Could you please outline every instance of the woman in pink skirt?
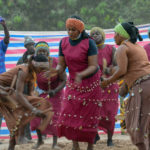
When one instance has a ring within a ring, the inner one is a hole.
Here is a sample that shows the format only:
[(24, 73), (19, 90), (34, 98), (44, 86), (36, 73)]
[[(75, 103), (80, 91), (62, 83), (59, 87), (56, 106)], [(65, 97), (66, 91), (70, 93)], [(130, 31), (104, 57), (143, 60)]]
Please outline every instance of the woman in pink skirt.
[[(119, 88), (117, 83), (112, 83), (106, 88), (100, 91), (101, 92), (102, 92), (101, 100), (102, 102), (102, 108), (100, 114), (101, 118), (99, 123), (100, 129), (103, 129), (108, 135), (107, 146), (113, 146), (112, 137), (114, 132), (115, 124), (115, 116), (117, 115), (118, 107), (118, 102)], [(98, 27), (95, 27), (91, 29), (90, 36), (93, 38), (97, 45), (98, 51), (98, 63), (100, 67), (100, 68), (103, 72), (102, 76), (105, 76), (106, 73), (108, 78), (110, 74), (111, 73), (110, 68), (115, 65), (116, 65), (115, 62), (114, 55), (116, 50), (114, 46), (113, 48), (113, 45), (104, 44), (105, 40), (105, 35), (104, 30)], [(105, 59), (107, 67), (108, 68), (103, 68), (103, 63), (104, 59)]]
[[(41, 133), (37, 128), (37, 126), (40, 122), (40, 120), (39, 118), (35, 118), (35, 119), (31, 121), (31, 129), (34, 130), (36, 129), (38, 137), (38, 141), (34, 148), (38, 148), (42, 143), (43, 145), (42, 134), (49, 134), (53, 135), (53, 143), (52, 148), (56, 149), (57, 148), (58, 150), (57, 141), (57, 130), (56, 126), (58, 118), (60, 113), (61, 107), (61, 103), (63, 98), (64, 92), (62, 89), (64, 88), (66, 81), (66, 75), (64, 72), (63, 75), (59, 77), (58, 75), (52, 77), (48, 79), (45, 77), (44, 72), (40, 72), (42, 73), (37, 74), (37, 91), (39, 92), (39, 96), (44, 98), (52, 104), (52, 106), (54, 113), (52, 120), (45, 130)], [(39, 41), (35, 46), (35, 54), (38, 55), (44, 55), (47, 57), (48, 57), (50, 65), (50, 70), (52, 70), (56, 68), (57, 64), (58, 63), (56, 58), (50, 57), (49, 56), (49, 48), (48, 43), (47, 43), (43, 41)]]
[(87, 150), (93, 150), (93, 143), (97, 132), (99, 120), (99, 115), (101, 106), (100, 95), (100, 87), (99, 83), (100, 77), (100, 73), (97, 60), (97, 48), (95, 42), (89, 38), (88, 34), (84, 31), (84, 24), (80, 17), (76, 16), (71, 16), (73, 17), (68, 18), (66, 22), (66, 26), (69, 36), (62, 39), (60, 43), (59, 54), (59, 64), (57, 68), (60, 75), (68, 66), (69, 73), (69, 77), (66, 85), (66, 89), (61, 112), (58, 122), (58, 133), (59, 137), (64, 136), (68, 139), (73, 141), (73, 150), (80, 150), (78, 142), (87, 142), (88, 144)]

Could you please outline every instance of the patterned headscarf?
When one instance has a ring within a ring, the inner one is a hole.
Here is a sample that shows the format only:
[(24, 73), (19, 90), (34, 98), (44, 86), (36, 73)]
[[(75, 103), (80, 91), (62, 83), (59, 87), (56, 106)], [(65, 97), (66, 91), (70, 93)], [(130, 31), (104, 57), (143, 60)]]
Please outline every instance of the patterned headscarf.
[(103, 29), (99, 27), (93, 27), (90, 32), (90, 36), (95, 32), (97, 31), (101, 33), (99, 34), (101, 34), (103, 38), (103, 43), (105, 40), (105, 33)]
[(82, 33), (85, 27), (84, 28), (84, 23), (80, 17), (76, 16), (73, 16), (69, 18), (66, 20), (66, 28), (73, 27), (75, 27), (78, 31), (79, 29), (80, 33)]
[(48, 43), (44, 41), (42, 41), (38, 42), (35, 46), (35, 52), (36, 56), (38, 52), (40, 49), (43, 49), (47, 51), (49, 55), (49, 47)]

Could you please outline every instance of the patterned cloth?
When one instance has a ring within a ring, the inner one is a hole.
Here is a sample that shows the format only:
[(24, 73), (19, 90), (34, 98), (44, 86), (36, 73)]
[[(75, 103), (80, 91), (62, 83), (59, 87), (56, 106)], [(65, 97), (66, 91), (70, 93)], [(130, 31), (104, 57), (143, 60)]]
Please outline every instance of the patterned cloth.
[(66, 64), (67, 64), (69, 71), (69, 76), (66, 88), (64, 99), (62, 105), (62, 109), (59, 120), (58, 121), (58, 134), (61, 138), (62, 135), (71, 140), (85, 142), (93, 143), (97, 132), (98, 127), (100, 110), (101, 106), (100, 97), (101, 97), (99, 81), (100, 77), (100, 73), (99, 71), (92, 76), (86, 78), (82, 80), (82, 83), (78, 85), (74, 81), (76, 73), (85, 70), (88, 66), (88, 57), (89, 39), (85, 39), (81, 40), (81, 42), (76, 45), (72, 46), (69, 41), (69, 37), (65, 37), (62, 41), (61, 45), (62, 51), (64, 55)]
[[(115, 116), (117, 115), (118, 107), (118, 102), (119, 88), (118, 84), (114, 83), (112, 84), (111, 84), (106, 88), (105, 89), (100, 91), (102, 94), (101, 100), (102, 102), (102, 108), (100, 114), (101, 117), (99, 125), (100, 129), (104, 130), (106, 133), (108, 130), (113, 134), (115, 126)], [(105, 58), (107, 62), (107, 66), (108, 68), (111, 64), (112, 66), (112, 50), (113, 46), (111, 45), (106, 45), (103, 49), (99, 49), (98, 54), (98, 62), (101, 69), (102, 71), (103, 69), (103, 61), (102, 63), (103, 58)]]
[[(48, 83), (48, 79), (43, 76), (44, 73), (41, 73), (37, 75), (37, 85), (39, 89), (38, 88), (39, 96), (39, 97), (43, 97), (44, 98), (49, 102), (53, 105), (52, 106), (54, 113), (52, 120), (48, 125), (46, 129), (41, 133), (45, 134), (49, 134), (57, 136), (57, 127), (56, 129), (57, 122), (61, 109), (61, 103), (63, 98), (64, 92), (64, 90), (59, 91), (54, 97), (51, 97), (49, 98), (47, 93), (44, 91), (48, 91), (48, 87), (49, 87)], [(58, 77), (59, 76), (54, 76), (56, 77), (52, 77), (50, 81), (51, 81), (51, 89), (54, 89), (59, 85), (60, 81)], [(33, 130), (37, 129), (37, 125), (40, 124), (40, 118), (36, 118), (32, 120), (30, 124), (31, 126), (31, 130)], [(58, 62), (56, 58), (53, 58), (53, 62), (52, 67), (55, 68), (56, 68)]]

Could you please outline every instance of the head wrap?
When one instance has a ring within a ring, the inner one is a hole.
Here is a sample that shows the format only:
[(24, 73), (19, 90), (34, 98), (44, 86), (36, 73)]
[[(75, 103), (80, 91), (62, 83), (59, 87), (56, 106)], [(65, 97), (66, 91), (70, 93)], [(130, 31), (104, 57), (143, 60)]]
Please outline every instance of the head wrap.
[(103, 29), (99, 27), (93, 27), (90, 32), (90, 36), (95, 32), (97, 31), (101, 33), (99, 34), (101, 34), (103, 38), (103, 43), (105, 40), (105, 33)]
[(72, 16), (66, 20), (66, 28), (73, 27), (74, 27), (78, 30), (79, 30), (81, 34), (83, 32), (85, 27), (84, 28), (84, 23), (80, 17), (76, 16)]
[(130, 37), (130, 36), (127, 32), (123, 27), (121, 24), (117, 24), (119, 25), (115, 26), (114, 31), (123, 37), (129, 39)]
[(35, 52), (36, 56), (38, 52), (40, 49), (43, 49), (48, 52), (49, 55), (49, 47), (48, 43), (44, 41), (42, 41), (38, 42), (35, 46)]
[(24, 42), (24, 47), (26, 47), (26, 45), (31, 43), (35, 44), (34, 40), (31, 38), (33, 37), (27, 36), (23, 39), (25, 39)]
[(115, 30), (115, 32), (119, 34), (123, 37), (129, 39), (130, 42), (135, 43), (137, 42), (137, 38), (138, 39), (141, 41), (144, 39), (140, 36), (138, 28), (135, 27), (133, 23), (134, 22), (126, 22), (128, 23), (123, 23), (116, 26), (114, 30)]

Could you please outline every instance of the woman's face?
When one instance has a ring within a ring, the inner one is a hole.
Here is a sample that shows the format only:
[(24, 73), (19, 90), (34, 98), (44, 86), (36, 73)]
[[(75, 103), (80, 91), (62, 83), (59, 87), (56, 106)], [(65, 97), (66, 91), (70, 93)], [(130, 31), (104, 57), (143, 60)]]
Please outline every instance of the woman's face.
[(99, 44), (103, 42), (104, 40), (102, 34), (98, 31), (94, 31), (91, 35), (91, 36), (96, 43), (97, 44)]
[(71, 28), (67, 28), (67, 30), (69, 37), (73, 40), (77, 39), (80, 33), (81, 32), (74, 27), (69, 27)]
[(49, 55), (47, 51), (48, 50), (43, 49), (39, 49), (37, 53), (37, 55), (43, 55), (48, 57)]
[(123, 40), (123, 39), (119, 34), (115, 32), (114, 38), (115, 42), (117, 45), (121, 45), (121, 44)]
[(33, 60), (32, 63), (32, 64), (37, 72), (46, 71), (44, 70), (49, 70), (49, 66), (50, 68), (49, 63), (50, 62), (37, 62)]

